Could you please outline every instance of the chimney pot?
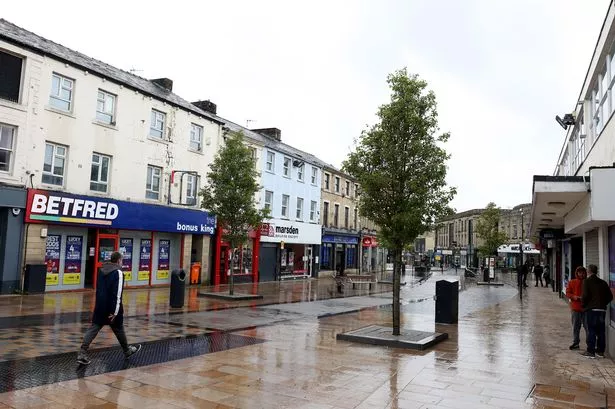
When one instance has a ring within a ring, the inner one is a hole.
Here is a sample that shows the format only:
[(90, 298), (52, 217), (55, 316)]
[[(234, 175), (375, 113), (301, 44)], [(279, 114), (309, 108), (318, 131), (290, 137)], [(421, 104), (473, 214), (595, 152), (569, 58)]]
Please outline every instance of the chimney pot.
[(217, 105), (214, 103), (208, 100), (199, 100), (201, 101), (192, 102), (193, 105), (199, 108), (204, 111), (211, 113), (215, 115), (217, 114)]

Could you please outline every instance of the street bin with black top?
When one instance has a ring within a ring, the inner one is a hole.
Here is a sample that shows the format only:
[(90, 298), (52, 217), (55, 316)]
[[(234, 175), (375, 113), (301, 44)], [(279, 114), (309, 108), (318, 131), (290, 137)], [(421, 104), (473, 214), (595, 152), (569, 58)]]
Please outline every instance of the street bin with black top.
[(459, 285), (459, 281), (440, 280), (436, 282), (435, 319), (436, 323), (451, 324), (456, 324), (458, 321), (458, 307)]
[(171, 275), (170, 296), (170, 304), (171, 308), (182, 308), (184, 304), (185, 292), (186, 274), (184, 270), (176, 270), (178, 269), (172, 271)]
[(23, 293), (31, 294), (44, 293), (46, 285), (47, 264), (26, 264), (25, 269), (23, 289)]

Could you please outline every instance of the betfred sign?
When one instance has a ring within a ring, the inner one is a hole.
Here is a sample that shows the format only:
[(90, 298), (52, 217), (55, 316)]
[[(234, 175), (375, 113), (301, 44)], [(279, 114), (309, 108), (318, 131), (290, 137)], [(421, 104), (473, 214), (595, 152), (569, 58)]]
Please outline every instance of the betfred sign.
[(287, 220), (273, 219), (270, 222), (261, 224), (261, 242), (280, 242), (291, 243), (314, 244), (321, 244), (321, 225), (301, 222), (292, 222)]
[(29, 189), (28, 194), (25, 219), (26, 223), (41, 223), (113, 228), (120, 229), (214, 235), (216, 222), (215, 217), (203, 211), (140, 203), (121, 201), (103, 198), (73, 195), (65, 193), (33, 189)]

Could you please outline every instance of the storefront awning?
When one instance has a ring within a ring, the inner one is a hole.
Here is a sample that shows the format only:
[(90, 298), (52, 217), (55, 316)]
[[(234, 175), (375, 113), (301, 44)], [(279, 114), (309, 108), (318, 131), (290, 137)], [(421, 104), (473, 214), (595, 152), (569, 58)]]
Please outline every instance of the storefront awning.
[(530, 230), (532, 235), (538, 236), (541, 230), (552, 229), (563, 229), (565, 234), (580, 234), (608, 221), (615, 221), (615, 208), (613, 204), (615, 200), (615, 168), (609, 167), (596, 167), (589, 170), (587, 176), (534, 176), (533, 185), (533, 196), (531, 222)]

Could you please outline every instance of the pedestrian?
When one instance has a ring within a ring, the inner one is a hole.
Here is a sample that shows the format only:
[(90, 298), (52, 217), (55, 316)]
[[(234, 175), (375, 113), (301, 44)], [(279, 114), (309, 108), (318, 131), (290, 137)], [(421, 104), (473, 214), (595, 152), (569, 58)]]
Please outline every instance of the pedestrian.
[(123, 273), (121, 269), (122, 259), (122, 254), (118, 252), (114, 252), (111, 256), (110, 261), (103, 264), (98, 275), (96, 289), (96, 296), (94, 312), (92, 318), (92, 324), (86, 332), (78, 355), (77, 362), (83, 365), (87, 365), (91, 363), (88, 353), (88, 348), (99, 332), (105, 325), (109, 325), (115, 335), (123, 350), (125, 357), (128, 358), (141, 350), (142, 344), (128, 345), (123, 323), (123, 306), (122, 302), (123, 286)]
[(606, 345), (605, 324), (605, 318), (607, 306), (613, 300), (613, 295), (607, 283), (597, 276), (597, 265), (590, 264), (588, 267), (588, 277), (583, 281), (582, 290), (582, 301), (584, 310), (586, 315), (587, 335), (587, 351), (581, 354), (590, 358), (600, 357), (603, 359)]
[(519, 265), (517, 269), (517, 272), (518, 286), (522, 286), (527, 289), (527, 281), (528, 269), (529, 261), (526, 261), (526, 262)]
[(569, 348), (571, 350), (579, 349), (580, 339), (580, 329), (582, 325), (583, 327), (587, 338), (588, 331), (585, 319), (585, 314), (583, 310), (582, 299), (582, 289), (583, 281), (586, 277), (586, 269), (582, 266), (578, 266), (575, 271), (575, 278), (569, 281), (566, 290), (566, 297), (569, 299), (571, 312), (571, 319), (573, 334), (573, 341)]
[(543, 273), (543, 277), (545, 281), (545, 286), (548, 287), (549, 287), (551, 283), (550, 268), (549, 264), (545, 264)]
[(540, 282), (540, 286), (542, 287), (544, 286), (542, 277), (543, 273), (543, 269), (540, 263), (533, 267), (533, 272), (535, 276), (535, 287), (539, 286), (538, 285), (539, 280)]

